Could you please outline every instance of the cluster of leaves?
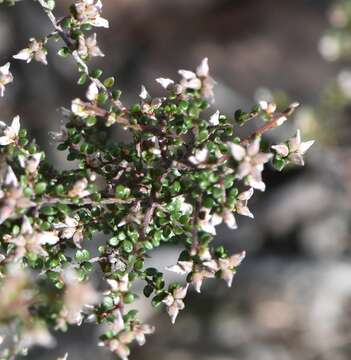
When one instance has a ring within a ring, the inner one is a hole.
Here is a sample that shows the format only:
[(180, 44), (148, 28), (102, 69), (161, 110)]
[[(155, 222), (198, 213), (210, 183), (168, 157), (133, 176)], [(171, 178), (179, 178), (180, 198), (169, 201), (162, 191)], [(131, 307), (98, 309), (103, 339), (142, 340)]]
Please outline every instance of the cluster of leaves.
[[(223, 222), (233, 229), (237, 227), (235, 213), (253, 218), (247, 204), (255, 190), (265, 191), (262, 172), (269, 160), (280, 170), (290, 163), (303, 164), (302, 156), (313, 142), (301, 142), (299, 133), (287, 142), (261, 150), (261, 138), (264, 133), (284, 123), (298, 104), (293, 104), (283, 112), (277, 112), (275, 104), (260, 102), (249, 112), (237, 111), (233, 120), (217, 111), (208, 113), (213, 97), (214, 82), (209, 71), (208, 60), (204, 59), (195, 71), (180, 70), (178, 82), (164, 77), (156, 80), (164, 89), (164, 97), (153, 98), (143, 85), (138, 103), (125, 107), (113, 77), (103, 78), (103, 70), (88, 68), (90, 57), (103, 55), (97, 44), (96, 35), (90, 33), (92, 27), (108, 27), (108, 21), (101, 16), (102, 6), (99, 0), (80, 0), (70, 7), (69, 15), (57, 20), (54, 15), (55, 1), (37, 0), (53, 25), (53, 32), (41, 39), (30, 39), (29, 45), (13, 57), (17, 60), (47, 62), (47, 41), (61, 39), (65, 45), (58, 51), (60, 56), (72, 56), (78, 65), (80, 86), (87, 85), (86, 99), (73, 99), (69, 110), (64, 110), (65, 126), (52, 136), (58, 143), (58, 150), (67, 152), (67, 159), (78, 163), (75, 169), (63, 171), (55, 169), (45, 161), (45, 156), (20, 128), (20, 118), (15, 116), (10, 126), (1, 122), (0, 147), (1, 164), (0, 225), (0, 322), (15, 330), (16, 335), (3, 338), (5, 348), (0, 355), (0, 360), (11, 359), (34, 344), (51, 345), (53, 341), (48, 329), (52, 327), (65, 331), (70, 324), (80, 324), (85, 321), (93, 321), (105, 327), (100, 343), (123, 359), (127, 359), (133, 340), (143, 346), (146, 334), (152, 334), (154, 327), (142, 323), (131, 306), (137, 296), (133, 284), (137, 279), (145, 282), (143, 294), (150, 299), (154, 306), (165, 305), (173, 323), (183, 306), (190, 283), (199, 291), (205, 278), (222, 278), (230, 286), (237, 268), (245, 256), (245, 252), (231, 255), (223, 246), (213, 247), (212, 241), (216, 233), (216, 226)], [(177, 283), (166, 284), (162, 270), (143, 265), (150, 251), (165, 244), (176, 244), (184, 247), (177, 263), (167, 269), (183, 275), (185, 284)], [(235, 125), (243, 125), (255, 117), (262, 117), (264, 124), (246, 139), (239, 139)], [(0, 87), (3, 95), (13, 77), (9, 62), (0, 68)], [(107, 239), (103, 244), (96, 245), (95, 257), (88, 250), (88, 243), (96, 233), (104, 233)], [(97, 291), (91, 283), (91, 273), (98, 267), (101, 271), (105, 290)], [(117, 142), (110, 131), (113, 126), (121, 127), (129, 134), (130, 142)]]

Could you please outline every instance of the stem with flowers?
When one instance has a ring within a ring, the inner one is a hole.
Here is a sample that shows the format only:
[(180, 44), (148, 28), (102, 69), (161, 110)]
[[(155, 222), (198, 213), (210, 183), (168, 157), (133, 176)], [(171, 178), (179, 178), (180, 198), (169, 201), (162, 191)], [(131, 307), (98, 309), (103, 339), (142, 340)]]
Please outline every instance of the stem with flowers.
[[(232, 255), (222, 246), (213, 246), (217, 226), (223, 222), (231, 229), (237, 229), (236, 214), (254, 218), (247, 204), (255, 191), (265, 191), (262, 173), (269, 161), (279, 170), (290, 164), (303, 164), (303, 155), (313, 142), (301, 142), (300, 132), (285, 143), (271, 146), (267, 152), (262, 151), (261, 138), (267, 132), (284, 123), (297, 106), (296, 102), (283, 112), (276, 111), (275, 103), (260, 102), (249, 112), (238, 110), (233, 119), (213, 109), (215, 80), (211, 76), (207, 58), (203, 59), (195, 71), (179, 70), (179, 80), (161, 78), (155, 79), (164, 89), (163, 97), (154, 97), (142, 86), (138, 102), (128, 108), (122, 104), (120, 90), (116, 88), (114, 76), (103, 79), (102, 69), (89, 69), (88, 62), (92, 57), (103, 56), (95, 33), (91, 34), (92, 27), (108, 27), (108, 21), (102, 17), (102, 3), (98, 0), (79, 0), (71, 6), (68, 14), (59, 20), (54, 16), (55, 0), (37, 0), (55, 30), (41, 39), (30, 38), (28, 46), (12, 57), (30, 63), (33, 59), (47, 65), (47, 42), (59, 39), (64, 43), (58, 54), (63, 57), (70, 56), (76, 61), (80, 75), (78, 83), (83, 86), (87, 84), (86, 99), (73, 98), (69, 109), (64, 109), (65, 125), (60, 131), (52, 134), (59, 151), (66, 151), (68, 161), (75, 161), (77, 166), (70, 170), (57, 169), (45, 160), (45, 155), (20, 127), (20, 118), (16, 115), (10, 125), (0, 122), (0, 292), (0, 323), (15, 327), (16, 335), (0, 334), (4, 347), (0, 354), (0, 360), (12, 359), (36, 344), (50, 347), (54, 342), (50, 329), (66, 331), (69, 326), (93, 321), (104, 328), (100, 343), (124, 360), (129, 357), (131, 343), (145, 344), (145, 336), (154, 332), (154, 327), (142, 322), (132, 305), (138, 294), (134, 285), (137, 280), (144, 280), (143, 296), (150, 298), (153, 306), (164, 305), (173, 323), (185, 305), (184, 300), (191, 284), (200, 293), (204, 279), (219, 277), (230, 287), (237, 268), (245, 257), (245, 250)], [(161, 269), (145, 266), (145, 260), (152, 250), (165, 245), (177, 245), (183, 248), (176, 263), (166, 268), (183, 276), (183, 281), (168, 284)], [(241, 139), (236, 125), (243, 125), (253, 118), (262, 118), (265, 123), (246, 139)], [(0, 67), (0, 95), (4, 95), (14, 78), (9, 62)], [(132, 136), (128, 144), (120, 142), (114, 136), (112, 127), (121, 127)], [(103, 244), (94, 245), (97, 255), (90, 254), (88, 243), (96, 239), (96, 234), (104, 234)], [(100, 272), (103, 291), (98, 291), (93, 283), (91, 273), (98, 268)]]

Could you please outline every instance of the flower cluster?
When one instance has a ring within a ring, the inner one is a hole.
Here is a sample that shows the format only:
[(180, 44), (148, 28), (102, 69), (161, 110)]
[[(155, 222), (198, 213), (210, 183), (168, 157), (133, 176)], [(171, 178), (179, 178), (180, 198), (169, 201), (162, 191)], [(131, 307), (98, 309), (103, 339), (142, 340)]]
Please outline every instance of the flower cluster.
[[(185, 299), (191, 284), (199, 293), (205, 279), (221, 278), (231, 287), (234, 275), (245, 256), (244, 250), (232, 255), (222, 246), (213, 246), (216, 227), (223, 222), (231, 229), (238, 228), (236, 215), (254, 218), (247, 204), (256, 190), (265, 191), (263, 168), (271, 161), (280, 170), (289, 163), (303, 165), (303, 155), (313, 142), (301, 142), (300, 134), (285, 143), (268, 147), (261, 144), (264, 133), (284, 123), (298, 105), (294, 104), (280, 113), (274, 104), (261, 102), (248, 112), (238, 110), (232, 119), (214, 108), (208, 117), (205, 112), (213, 105), (215, 84), (206, 57), (194, 71), (179, 70), (179, 79), (159, 78), (155, 80), (163, 87), (163, 97), (154, 97), (142, 85), (138, 101), (131, 106), (125, 106), (112, 76), (104, 77), (101, 69), (89, 69), (89, 58), (103, 56), (91, 27), (108, 27), (108, 21), (102, 17), (102, 6), (99, 0), (81, 0), (72, 5), (68, 15), (57, 20), (54, 14), (55, 2), (51, 0), (37, 0), (53, 25), (52, 32), (41, 40), (31, 39), (28, 46), (13, 57), (28, 62), (34, 59), (47, 65), (47, 41), (60, 38), (64, 44), (58, 55), (65, 57), (71, 55), (77, 64), (79, 75), (78, 83), (86, 88), (86, 97), (73, 99), (63, 114), (65, 125), (60, 131), (52, 134), (60, 151), (66, 151), (68, 161), (75, 161), (78, 165), (69, 170), (56, 169), (46, 161), (45, 155), (20, 127), (20, 120), (17, 115), (10, 126), (0, 122), (0, 139), (0, 291), (0, 323), (17, 328), (16, 338), (3, 340), (7, 348), (0, 354), (0, 359), (12, 359), (34, 344), (52, 345), (51, 328), (65, 330), (72, 324), (80, 325), (86, 322), (95, 322), (104, 328), (100, 343), (123, 359), (128, 358), (132, 341), (143, 346), (146, 336), (154, 332), (154, 327), (143, 323), (131, 306), (138, 295), (134, 285), (136, 280), (144, 282), (143, 293), (155, 307), (164, 305), (173, 323), (185, 305)], [(167, 268), (183, 276), (183, 281), (168, 284), (161, 269), (144, 266), (150, 251), (166, 244), (176, 244), (183, 248), (177, 263)], [(254, 118), (261, 118), (264, 124), (246, 138), (240, 138), (240, 126)], [(13, 78), (9, 62), (0, 68), (0, 95)], [(119, 142), (114, 137), (110, 127), (120, 127), (131, 135), (129, 142)], [(95, 257), (89, 251), (97, 233), (104, 233), (105, 241), (96, 246)], [(98, 268), (101, 277), (98, 285), (93, 283), (92, 272)]]

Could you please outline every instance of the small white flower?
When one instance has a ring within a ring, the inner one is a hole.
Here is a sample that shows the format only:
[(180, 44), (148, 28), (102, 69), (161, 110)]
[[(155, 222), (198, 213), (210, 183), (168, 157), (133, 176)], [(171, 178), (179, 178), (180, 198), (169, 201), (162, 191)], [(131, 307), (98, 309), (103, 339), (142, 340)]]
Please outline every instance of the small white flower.
[(229, 150), (234, 159), (239, 162), (239, 164), (236, 175), (238, 179), (246, 179), (245, 182), (250, 186), (255, 189), (263, 191), (265, 190), (265, 185), (262, 179), (262, 172), (264, 168), (264, 164), (268, 162), (272, 157), (274, 155), (267, 153), (260, 153), (260, 138), (256, 138), (252, 143), (245, 147), (237, 144), (231, 143), (227, 143)]
[(188, 285), (182, 287), (176, 288), (173, 292), (168, 294), (166, 298), (163, 301), (167, 307), (167, 311), (171, 319), (172, 324), (174, 324), (180, 310), (183, 310), (185, 306), (183, 300), (186, 296), (187, 291), (190, 284), (186, 284)]
[(143, 86), (142, 84), (141, 89), (139, 96), (142, 100), (147, 101), (145, 100), (150, 100), (151, 97), (150, 96), (144, 85)]
[(270, 115), (274, 113), (275, 112), (277, 107), (275, 103), (273, 103), (265, 101), (259, 101), (260, 108), (268, 114)]
[(38, 41), (34, 38), (31, 38), (30, 41), (28, 48), (23, 49), (17, 54), (13, 56), (13, 58), (26, 61), (28, 63), (30, 63), (33, 59), (46, 65), (47, 65), (47, 51), (42, 41)]
[(29, 154), (28, 156), (19, 155), (18, 158), (20, 164), (22, 168), (24, 168), (27, 172), (31, 174), (36, 173), (41, 160), (42, 154), (43, 153), (37, 153), (33, 154)]
[(156, 81), (157, 82), (164, 88), (167, 89), (170, 85), (174, 84), (174, 81), (168, 78), (157, 78)]
[(229, 288), (230, 287), (231, 287), (233, 279), (235, 272), (235, 268), (239, 266), (245, 257), (246, 256), (246, 252), (244, 250), (243, 252), (230, 256), (232, 257), (222, 259), (222, 258), (218, 259), (218, 263), (219, 269), (221, 272), (221, 278), (225, 280)]
[(72, 217), (66, 216), (64, 222), (62, 222), (54, 224), (54, 228), (61, 231), (61, 237), (65, 239), (68, 239), (73, 238), (73, 241), (77, 248), (81, 248), (81, 244), (83, 240), (83, 227), (79, 224), (79, 220), (76, 219)]
[(285, 144), (280, 144), (271, 146), (271, 148), (275, 150), (277, 154), (283, 158), (287, 158), (291, 162), (295, 164), (303, 166), (304, 162), (303, 156), (306, 152), (313, 144), (315, 140), (311, 140), (306, 142), (301, 142), (301, 137), (300, 130), (297, 130), (296, 136), (292, 138)]
[(97, 44), (97, 36), (95, 32), (94, 34), (86, 38), (85, 39), (84, 35), (80, 35), (78, 39), (78, 54), (82, 57), (104, 57), (103, 53), (100, 49)]
[(0, 96), (3, 97), (5, 92), (5, 86), (10, 83), (13, 82), (13, 76), (11, 72), (10, 71), (10, 64), (9, 62), (4, 65), (0, 67)]
[(0, 126), (6, 127), (3, 131), (3, 135), (0, 138), (0, 145), (8, 145), (16, 142), (17, 141), (20, 129), (20, 120), (19, 116), (15, 116), (17, 117), (14, 117), (11, 125), (9, 126), (2, 122), (0, 122)]
[(108, 20), (101, 17), (102, 5), (101, 0), (81, 0), (75, 4), (76, 14), (78, 20), (83, 24), (89, 24), (96, 27), (101, 27), (108, 28), (109, 26)]
[(238, 214), (252, 218), (254, 218), (254, 216), (249, 209), (247, 205), (248, 200), (251, 198), (254, 192), (254, 190), (255, 189), (251, 188), (250, 189), (246, 191), (239, 194), (237, 201), (235, 205), (235, 209)]

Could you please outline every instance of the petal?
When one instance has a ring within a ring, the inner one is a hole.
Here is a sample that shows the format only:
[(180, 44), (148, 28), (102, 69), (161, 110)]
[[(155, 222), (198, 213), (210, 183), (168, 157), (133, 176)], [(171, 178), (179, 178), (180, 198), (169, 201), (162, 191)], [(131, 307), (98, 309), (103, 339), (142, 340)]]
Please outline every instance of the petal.
[(92, 82), (89, 86), (87, 91), (86, 94), (87, 99), (91, 101), (95, 101), (97, 98), (99, 94), (99, 90), (95, 82)]
[(23, 60), (29, 62), (31, 61), (31, 57), (32, 53), (30, 49), (26, 48), (25, 48), (15, 55), (12, 57), (18, 60)]
[(232, 229), (237, 229), (237, 227), (238, 227), (234, 216), (232, 212), (227, 209), (225, 209), (223, 213), (223, 217), (224, 221), (229, 228)]
[(231, 256), (229, 260), (230, 260), (230, 266), (235, 267), (239, 266), (246, 256), (246, 252), (244, 251), (240, 252), (242, 253), (235, 254)]
[(164, 88), (166, 89), (172, 84), (174, 84), (174, 81), (168, 78), (157, 78), (156, 81), (157, 82)]
[(186, 80), (190, 80), (196, 78), (196, 74), (194, 72), (187, 70), (179, 70), (178, 73)]
[(210, 118), (209, 121), (210, 125), (215, 126), (219, 125), (219, 121), (220, 113), (218, 109)]
[(43, 232), (38, 234), (38, 239), (40, 244), (43, 245), (47, 244), (52, 245), (56, 244), (59, 240), (59, 237), (53, 232), (45, 232), (45, 231)]
[(238, 203), (236, 207), (236, 210), (238, 214), (249, 217), (250, 218), (254, 218), (254, 216), (251, 212), (247, 206), (243, 206), (242, 204)]
[(248, 156), (252, 157), (253, 156), (259, 153), (260, 147), (260, 141), (261, 141), (259, 137), (257, 137), (247, 148), (247, 152)]
[(150, 98), (150, 96), (144, 85), (141, 86), (141, 91), (139, 95), (139, 96), (142, 100), (146, 100), (146, 99)]
[(245, 148), (240, 145), (234, 143), (228, 142), (227, 145), (231, 154), (234, 158), (235, 160), (240, 161), (245, 157), (246, 153), (246, 152)]
[(277, 144), (279, 145), (274, 145), (270, 147), (278, 153), (276, 154), (282, 155), (280, 156), (284, 157), (288, 156), (289, 152), (289, 149), (287, 145), (283, 144)]
[(313, 145), (315, 141), (313, 140), (309, 140), (311, 141), (303, 142), (300, 144), (300, 149), (299, 149), (301, 154), (303, 154)]
[(10, 137), (6, 136), (1, 136), (0, 139), (0, 145), (5, 146), (10, 144), (14, 142), (13, 141)]
[(290, 154), (288, 158), (292, 163), (302, 166), (304, 166), (304, 160), (302, 155), (298, 153), (293, 153), (291, 154)]
[(14, 117), (11, 125), (11, 128), (16, 135), (16, 137), (19, 133), (20, 129), (20, 118), (18, 115)]
[(209, 73), (209, 68), (208, 59), (207, 57), (203, 59), (198, 67), (197, 66), (196, 72), (197, 76), (202, 77), (208, 77)]
[(253, 195), (254, 194), (254, 190), (255, 189), (251, 188), (250, 189), (246, 191), (239, 194), (238, 199), (242, 201), (246, 201), (250, 199)]

